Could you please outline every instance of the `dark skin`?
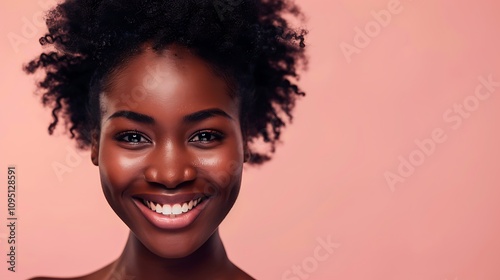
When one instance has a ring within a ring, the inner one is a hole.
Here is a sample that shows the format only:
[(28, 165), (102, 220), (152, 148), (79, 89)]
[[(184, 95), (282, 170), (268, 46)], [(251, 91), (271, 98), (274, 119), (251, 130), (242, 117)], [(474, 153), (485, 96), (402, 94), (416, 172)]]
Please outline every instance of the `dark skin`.
[[(219, 234), (218, 227), (235, 203), (240, 188), (246, 147), (239, 119), (239, 100), (229, 95), (230, 89), (226, 80), (217, 75), (207, 63), (183, 47), (170, 45), (160, 55), (154, 52), (146, 44), (142, 52), (120, 67), (110, 76), (109, 85), (101, 96), (102, 115), (100, 132), (95, 134), (91, 149), (91, 157), (93, 164), (99, 167), (102, 188), (106, 199), (115, 212), (131, 230), (124, 250), (118, 259), (93, 273), (77, 278), (31, 278), (36, 279), (108, 279), (112, 280), (145, 279), (254, 279), (229, 260)], [(169, 229), (162, 228), (149, 221), (139, 209), (144, 206), (138, 197), (145, 194), (163, 196), (174, 196), (180, 194), (191, 194), (204, 195), (207, 199), (197, 208), (202, 209), (193, 221), (179, 228)], [(216, 108), (217, 112), (193, 115), (193, 113)]]

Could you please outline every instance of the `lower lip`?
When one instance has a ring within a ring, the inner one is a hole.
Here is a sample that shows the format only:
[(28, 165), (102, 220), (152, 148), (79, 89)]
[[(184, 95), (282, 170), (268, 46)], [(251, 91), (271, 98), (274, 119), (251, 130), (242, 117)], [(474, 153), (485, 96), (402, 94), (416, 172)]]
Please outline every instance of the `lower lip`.
[(179, 214), (174, 217), (167, 216), (152, 210), (143, 204), (141, 200), (133, 199), (134, 202), (139, 209), (148, 221), (152, 224), (159, 228), (172, 230), (179, 229), (186, 227), (193, 223), (206, 206), (208, 202), (209, 198), (205, 198), (201, 203), (197, 204), (197, 206), (185, 213)]

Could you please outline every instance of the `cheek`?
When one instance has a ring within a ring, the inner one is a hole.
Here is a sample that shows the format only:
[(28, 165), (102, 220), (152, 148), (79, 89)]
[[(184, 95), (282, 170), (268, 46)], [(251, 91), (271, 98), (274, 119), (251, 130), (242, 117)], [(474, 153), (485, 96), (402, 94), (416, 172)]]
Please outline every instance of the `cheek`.
[(242, 165), (239, 162), (232, 160), (224, 162), (220, 165), (213, 169), (213, 177), (217, 184), (223, 188), (227, 188), (232, 186), (240, 180), (241, 178)]
[(99, 165), (100, 174), (103, 190), (107, 197), (113, 198), (117, 195), (119, 195), (135, 180), (140, 177), (140, 172), (144, 163), (141, 158), (133, 157), (117, 147), (107, 147), (103, 145), (100, 152)]
[(217, 163), (213, 173), (213, 180), (216, 181), (222, 193), (222, 197), (226, 201), (234, 202), (235, 201), (239, 191), (242, 177), (243, 163), (243, 151), (240, 138), (236, 137), (235, 142), (228, 146), (228, 150), (223, 153), (219, 153), (217, 157)]
[(211, 186), (211, 189), (205, 190), (209, 193), (217, 192), (220, 197), (227, 201), (234, 201), (239, 191), (242, 177), (243, 162), (242, 155), (240, 158), (238, 151), (232, 151), (228, 153), (220, 153), (209, 158), (204, 158), (203, 163), (211, 182), (217, 187), (214, 188)]

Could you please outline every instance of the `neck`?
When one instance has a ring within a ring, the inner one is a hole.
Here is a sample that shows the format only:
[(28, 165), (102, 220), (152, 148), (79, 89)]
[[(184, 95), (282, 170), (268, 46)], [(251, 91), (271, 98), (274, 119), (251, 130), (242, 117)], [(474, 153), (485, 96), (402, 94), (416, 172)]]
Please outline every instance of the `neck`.
[(218, 276), (225, 275), (233, 268), (233, 264), (229, 260), (220, 237), (218, 228), (214, 233), (203, 245), (190, 255), (183, 258), (171, 259), (167, 259), (157, 256), (146, 248), (136, 237), (131, 231), (130, 233), (125, 248), (119, 258), (115, 261), (110, 273), (110, 275), (118, 279), (148, 279), (152, 280), (157, 279), (211, 279), (218, 278)]

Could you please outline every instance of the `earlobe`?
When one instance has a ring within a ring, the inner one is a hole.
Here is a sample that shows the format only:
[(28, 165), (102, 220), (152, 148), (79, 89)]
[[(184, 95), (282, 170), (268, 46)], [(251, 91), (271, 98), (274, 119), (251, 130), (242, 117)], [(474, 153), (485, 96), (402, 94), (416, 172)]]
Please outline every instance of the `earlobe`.
[(91, 159), (92, 163), (96, 166), (98, 166), (99, 145), (99, 140), (98, 133), (95, 131), (93, 131), (91, 137)]

